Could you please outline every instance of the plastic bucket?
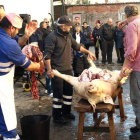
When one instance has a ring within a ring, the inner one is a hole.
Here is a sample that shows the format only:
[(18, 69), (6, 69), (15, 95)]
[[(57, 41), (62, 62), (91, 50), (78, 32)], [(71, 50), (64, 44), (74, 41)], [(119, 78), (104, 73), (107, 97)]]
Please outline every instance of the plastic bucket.
[(22, 132), (22, 139), (25, 140), (49, 140), (50, 128), (50, 119), (51, 117), (47, 115), (27, 115), (29, 116), (25, 116), (20, 119), (20, 121)]

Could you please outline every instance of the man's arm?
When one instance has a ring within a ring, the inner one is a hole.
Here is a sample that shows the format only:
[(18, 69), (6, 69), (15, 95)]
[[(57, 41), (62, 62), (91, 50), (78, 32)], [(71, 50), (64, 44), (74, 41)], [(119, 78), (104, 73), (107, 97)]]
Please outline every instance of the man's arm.
[(101, 40), (102, 41), (104, 41), (103, 34), (104, 30), (103, 25), (100, 29), (99, 36), (100, 34)]
[(128, 76), (125, 74), (125, 70), (128, 68), (128, 64), (129, 65), (131, 61), (125, 58), (125, 60), (123, 66), (121, 70), (120, 76), (123, 77)]
[(35, 71), (39, 70), (40, 66), (40, 64), (39, 63), (35, 63), (31, 61), (31, 64), (24, 70), (31, 71)]
[(25, 34), (21, 37), (19, 37), (18, 42), (19, 45), (21, 46), (25, 45), (25, 44), (29, 38), (37, 29), (37, 24), (34, 22), (30, 22), (29, 25), (26, 25), (25, 30)]
[(127, 76), (125, 73), (125, 69), (128, 68), (129, 68), (129, 64), (131, 63), (131, 67), (133, 63), (134, 64), (133, 62), (135, 61), (135, 57), (137, 52), (138, 40), (137, 28), (134, 26), (132, 26), (127, 29), (127, 33), (125, 39), (125, 44), (124, 42), (125, 46), (125, 56), (124, 54), (125, 59), (121, 72), (120, 76), (121, 75), (123, 77)]
[(86, 49), (81, 46), (80, 48), (80, 52), (87, 54), (88, 54), (91, 59), (97, 60), (93, 53)]
[(123, 28), (124, 26), (128, 25), (128, 21), (126, 20), (124, 20), (118, 23), (119, 28)]
[(18, 43), (21, 47), (26, 44), (26, 43), (30, 36), (29, 36), (25, 34), (21, 37), (19, 37), (18, 42)]
[(77, 43), (75, 39), (71, 36), (72, 46), (72, 47), (75, 51), (79, 51), (83, 53), (89, 54), (89, 57), (92, 59), (96, 60), (96, 58), (93, 53), (92, 53), (88, 50), (84, 48), (81, 46), (79, 46), (81, 45)]

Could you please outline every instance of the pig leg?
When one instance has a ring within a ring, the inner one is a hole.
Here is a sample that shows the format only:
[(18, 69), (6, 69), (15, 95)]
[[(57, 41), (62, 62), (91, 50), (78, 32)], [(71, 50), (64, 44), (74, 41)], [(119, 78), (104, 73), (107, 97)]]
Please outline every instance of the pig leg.
[(89, 63), (91, 66), (91, 67), (96, 68), (95, 64), (94, 64), (92, 59), (88, 56), (87, 59)]
[(75, 77), (68, 75), (62, 74), (56, 70), (53, 69), (51, 72), (52, 74), (56, 76), (61, 78), (66, 81), (72, 85), (76, 84), (73, 82), (76, 81), (77, 81), (77, 77)]

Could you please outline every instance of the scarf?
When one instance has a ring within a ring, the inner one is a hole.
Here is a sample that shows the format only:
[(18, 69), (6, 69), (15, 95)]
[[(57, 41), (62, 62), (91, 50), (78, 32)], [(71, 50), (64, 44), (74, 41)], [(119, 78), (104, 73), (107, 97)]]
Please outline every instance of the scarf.
[(57, 27), (57, 31), (64, 36), (67, 36), (69, 33), (70, 32), (64, 31), (58, 26)]

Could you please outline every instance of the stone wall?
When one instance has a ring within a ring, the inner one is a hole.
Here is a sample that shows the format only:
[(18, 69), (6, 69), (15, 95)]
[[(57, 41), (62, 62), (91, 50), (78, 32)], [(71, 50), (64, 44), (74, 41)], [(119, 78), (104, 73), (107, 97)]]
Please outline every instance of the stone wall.
[(81, 14), (81, 23), (84, 23), (82, 22), (87, 21), (89, 25), (93, 28), (95, 25), (96, 20), (100, 20), (102, 24), (103, 23), (106, 23), (108, 18), (112, 18), (115, 25), (115, 22), (119, 19), (120, 21), (121, 16), (120, 16), (123, 12), (124, 14), (124, 7), (127, 5), (132, 5), (132, 4), (137, 6), (140, 10), (140, 2), (136, 2), (138, 3), (123, 3), (107, 4), (103, 4), (87, 5), (72, 5), (66, 6), (67, 15), (72, 19), (73, 19), (73, 15), (76, 14)]

